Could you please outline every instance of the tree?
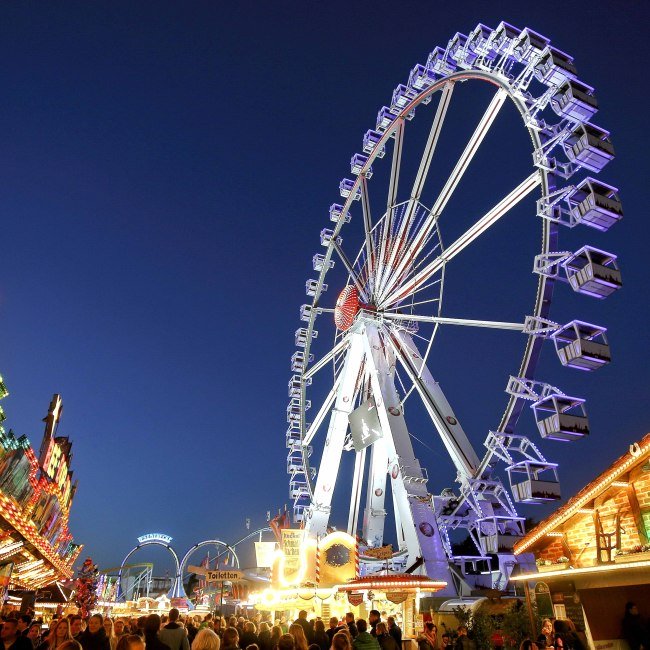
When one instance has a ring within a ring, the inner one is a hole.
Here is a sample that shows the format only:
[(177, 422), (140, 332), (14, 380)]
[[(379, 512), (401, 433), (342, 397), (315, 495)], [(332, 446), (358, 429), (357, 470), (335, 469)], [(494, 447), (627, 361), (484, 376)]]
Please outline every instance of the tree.
[(91, 558), (86, 558), (78, 574), (75, 584), (76, 598), (75, 603), (80, 610), (80, 614), (83, 618), (87, 618), (95, 607), (98, 599), (97, 594), (97, 588), (99, 580), (97, 566), (93, 563)]
[(483, 613), (474, 613), (466, 607), (458, 606), (453, 609), (454, 615), (457, 619), (460, 625), (465, 625), (468, 630), (468, 637), (474, 641), (478, 650), (485, 650), (490, 648), (492, 636), (495, 630), (495, 626), (491, 616)]
[(523, 640), (533, 638), (533, 631), (530, 627), (530, 620), (525, 605), (518, 599), (506, 613), (503, 618), (502, 629), (507, 649), (508, 648), (518, 649)]

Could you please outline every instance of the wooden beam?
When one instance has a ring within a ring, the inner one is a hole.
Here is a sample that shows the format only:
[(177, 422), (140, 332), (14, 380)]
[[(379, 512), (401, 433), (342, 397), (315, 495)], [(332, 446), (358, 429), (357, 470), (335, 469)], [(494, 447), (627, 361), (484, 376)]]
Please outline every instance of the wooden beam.
[(650, 537), (645, 527), (639, 503), (633, 482), (630, 481), (626, 489), (628, 499), (641, 544), (646, 544), (650, 543)]

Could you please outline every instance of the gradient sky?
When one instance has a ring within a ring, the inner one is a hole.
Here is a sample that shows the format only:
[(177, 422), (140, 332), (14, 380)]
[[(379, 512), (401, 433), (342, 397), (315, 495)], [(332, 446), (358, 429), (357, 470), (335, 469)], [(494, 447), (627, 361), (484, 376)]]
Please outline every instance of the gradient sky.
[[(570, 496), (649, 430), (648, 383), (648, 187), (647, 118), (650, 78), (643, 58), (650, 6), (643, 2), (546, 1), (537, 3), (343, 2), (69, 2), (7, 2), (0, 4), (0, 130), (2, 269), (0, 276), (0, 371), (12, 395), (3, 402), (10, 426), (38, 446), (51, 394), (62, 393), (65, 409), (59, 432), (72, 438), (78, 491), (70, 518), (73, 534), (101, 566), (117, 566), (140, 534), (158, 530), (172, 535), (178, 552), (213, 535), (231, 541), (243, 535), (245, 518), (262, 526), (266, 512), (288, 503), (284, 440), (289, 360), (313, 253), (321, 252), (318, 233), (328, 225), (327, 210), (366, 129), (373, 128), (376, 112), (414, 65), (458, 31), (468, 32), (480, 21), (495, 27), (501, 19), (538, 30), (575, 57), (581, 78), (596, 87), (601, 109), (595, 121), (611, 131), (618, 157), (599, 177), (621, 189), (626, 218), (605, 235), (583, 229), (575, 237), (619, 254), (625, 288), (604, 303), (576, 297), (572, 315), (608, 325), (615, 362), (598, 373), (557, 380), (588, 399), (593, 436), (574, 447), (542, 446), (551, 459), (561, 460), (564, 495)], [(463, 392), (461, 371), (447, 382), (463, 400), (452, 402), (479, 446), (505, 404), (503, 376), (495, 384), (478, 366), (475, 387)], [(454, 479), (451, 464), (439, 448), (423, 461), (429, 470), (431, 491), (438, 492)], [(502, 261), (519, 248), (518, 232), (508, 232), (494, 241), (493, 253)], [(440, 362), (467, 354), (453, 338), (441, 340)], [(487, 194), (501, 167), (490, 164), (472, 192)], [(492, 300), (490, 294), (462, 301), (473, 308), (449, 315), (476, 316)], [(469, 285), (486, 267), (468, 260), (455, 281)], [(499, 133), (502, 138), (527, 138), (515, 119)], [(501, 295), (519, 292), (520, 282), (503, 273)], [(500, 360), (500, 346), (485, 352), (488, 367)], [(512, 356), (505, 372), (516, 373), (517, 357)], [(523, 509), (524, 514), (540, 517), (546, 510)], [(522, 149), (522, 164), (529, 164), (530, 151)], [(523, 274), (530, 287), (529, 256)]]

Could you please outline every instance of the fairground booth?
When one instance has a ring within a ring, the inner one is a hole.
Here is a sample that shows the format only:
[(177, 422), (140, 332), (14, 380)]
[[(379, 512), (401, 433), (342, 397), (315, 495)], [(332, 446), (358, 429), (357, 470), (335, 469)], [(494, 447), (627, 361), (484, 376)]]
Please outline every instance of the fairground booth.
[(424, 576), (396, 573), (387, 570), (370, 576), (359, 576), (359, 552), (357, 540), (346, 533), (335, 531), (318, 540), (309, 537), (303, 529), (282, 529), (281, 549), (276, 551), (273, 563), (271, 587), (250, 594), (249, 601), (260, 612), (271, 612), (273, 616), (293, 620), (301, 609), (307, 611), (310, 617), (320, 616), (326, 622), (332, 615), (341, 618), (349, 611), (365, 619), (371, 609), (376, 609), (388, 616), (394, 616), (402, 628), (405, 637), (413, 636), (419, 614), (419, 599), (446, 587), (446, 583), (433, 581)]
[(515, 554), (534, 553), (538, 572), (526, 572), (513, 576), (512, 580), (524, 585), (539, 617), (570, 618), (597, 649), (628, 648), (621, 638), (621, 622), (627, 601), (635, 602), (644, 617), (650, 616), (650, 433), (632, 445), (617, 460), (554, 513), (543, 521), (514, 545)]

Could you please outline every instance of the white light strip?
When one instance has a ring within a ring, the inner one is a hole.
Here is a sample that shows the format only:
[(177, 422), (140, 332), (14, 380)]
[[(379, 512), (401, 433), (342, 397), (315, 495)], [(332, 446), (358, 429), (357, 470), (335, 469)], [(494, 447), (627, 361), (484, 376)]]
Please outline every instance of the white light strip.
[(549, 571), (511, 576), (510, 580), (515, 581), (519, 581), (541, 579), (545, 579), (550, 577), (607, 572), (624, 569), (650, 567), (650, 560), (643, 560), (645, 561), (620, 563), (570, 569), (565, 569), (554, 571)]

